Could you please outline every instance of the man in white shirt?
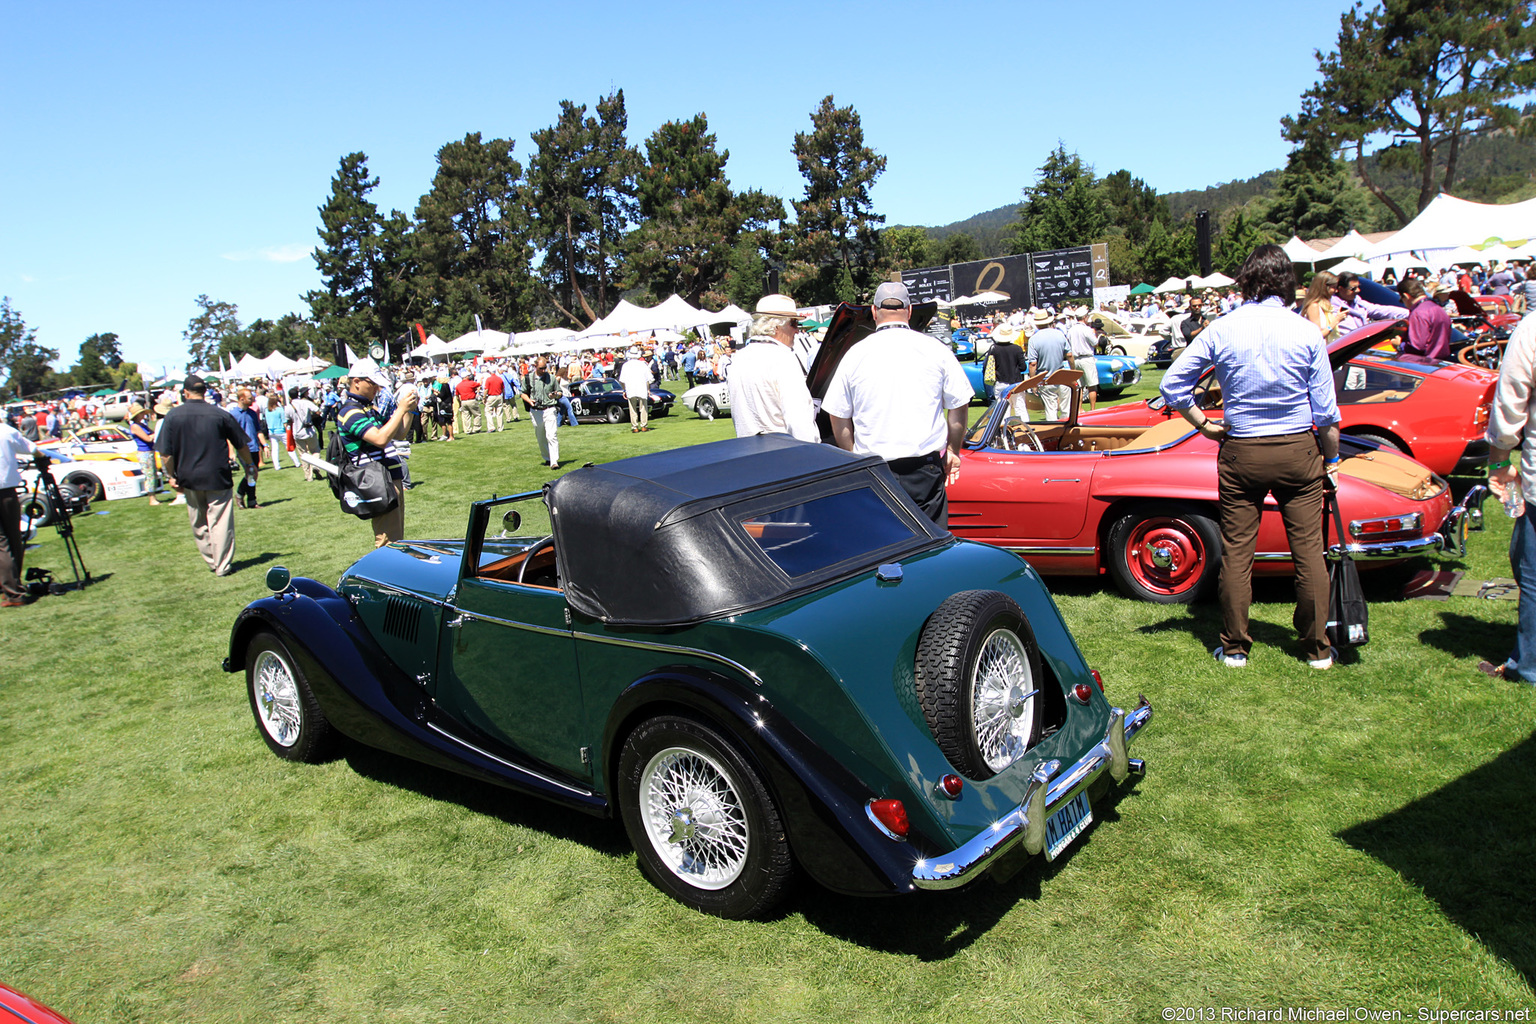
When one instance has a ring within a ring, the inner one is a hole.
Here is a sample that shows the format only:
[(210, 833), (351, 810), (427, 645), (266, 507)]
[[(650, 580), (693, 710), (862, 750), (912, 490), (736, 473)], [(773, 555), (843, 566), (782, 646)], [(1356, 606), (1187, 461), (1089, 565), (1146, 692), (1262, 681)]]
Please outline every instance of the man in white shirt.
[(20, 530), (20, 498), (18, 490), (23, 483), (17, 459), (36, 454), (38, 446), (0, 418), (0, 607), (19, 607), (30, 599), (21, 582), (25, 542)]
[(1080, 385), (1091, 411), (1096, 407), (1096, 394), (1099, 381), (1096, 361), (1097, 333), (1082, 320), (1090, 311), (1085, 307), (1074, 307), (1068, 306), (1065, 316), (1065, 330), (1073, 360), (1073, 367), (1084, 373)]
[(732, 361), (728, 381), (730, 408), (737, 436), (748, 436), (770, 432), (787, 433), (800, 440), (816, 443), (821, 439), (815, 423), (814, 404), (806, 384), (805, 372), (795, 351), (799, 319), (793, 300), (788, 295), (776, 294), (763, 297), (757, 304), (747, 344)]
[(638, 348), (631, 348), (620, 370), (619, 377), (629, 406), (632, 432), (648, 431), (648, 408), (653, 375), (648, 363), (642, 356)]
[(876, 290), (872, 304), (875, 334), (853, 346), (840, 362), (823, 401), (823, 409), (829, 414), (835, 442), (843, 449), (882, 457), (914, 502), (938, 525), (947, 528), (946, 483), (957, 479), (972, 387), (950, 347), (910, 329), (911, 303), (907, 287), (899, 282), (884, 282)]

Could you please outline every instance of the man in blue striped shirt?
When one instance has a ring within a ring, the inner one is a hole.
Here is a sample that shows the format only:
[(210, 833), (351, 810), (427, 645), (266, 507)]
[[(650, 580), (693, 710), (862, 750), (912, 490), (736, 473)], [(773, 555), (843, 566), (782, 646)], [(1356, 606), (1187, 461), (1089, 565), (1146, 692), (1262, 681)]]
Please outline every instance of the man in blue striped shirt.
[[(1340, 418), (1326, 347), (1315, 325), (1287, 309), (1297, 286), (1291, 261), (1277, 245), (1263, 245), (1252, 252), (1236, 276), (1246, 303), (1203, 330), (1164, 376), (1160, 389), (1165, 401), (1205, 436), (1219, 441), (1218, 478), (1223, 555), (1219, 589), (1224, 625), (1215, 657), (1228, 667), (1245, 667), (1252, 640), (1248, 631), (1252, 565), (1263, 503), (1269, 493), (1278, 502), (1295, 566), (1298, 605), (1293, 620), (1312, 668), (1328, 669), (1334, 660), (1326, 635), (1329, 598), (1322, 526), (1323, 490), (1336, 484)], [(1193, 386), (1208, 366), (1212, 368), (1226, 422), (1210, 420), (1194, 401)]]

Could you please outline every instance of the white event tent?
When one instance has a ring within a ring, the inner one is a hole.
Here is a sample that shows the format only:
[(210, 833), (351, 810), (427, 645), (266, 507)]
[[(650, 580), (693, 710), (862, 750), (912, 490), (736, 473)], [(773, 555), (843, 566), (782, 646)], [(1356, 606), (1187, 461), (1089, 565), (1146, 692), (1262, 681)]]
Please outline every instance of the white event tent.
[(1356, 230), (1351, 229), (1346, 235), (1327, 249), (1315, 254), (1313, 261), (1317, 263), (1353, 257), (1357, 258), (1371, 247), (1372, 243)]
[(1198, 279), (1193, 277), (1187, 279), (1176, 277), (1170, 277), (1154, 289), (1154, 293), (1161, 294), (1183, 291), (1189, 287), (1190, 282)]
[(1463, 245), (1480, 244), (1492, 238), (1523, 240), (1536, 237), (1536, 199), (1510, 204), (1487, 204), (1472, 202), (1441, 193), (1400, 231), (1360, 255), (1372, 264), (1383, 258), (1405, 252), (1418, 252), (1426, 258), (1444, 260), (1434, 253), (1438, 250), (1452, 250)]
[(1281, 247), (1286, 256), (1294, 263), (1314, 263), (1319, 259), (1320, 253), (1294, 234), (1291, 239)]

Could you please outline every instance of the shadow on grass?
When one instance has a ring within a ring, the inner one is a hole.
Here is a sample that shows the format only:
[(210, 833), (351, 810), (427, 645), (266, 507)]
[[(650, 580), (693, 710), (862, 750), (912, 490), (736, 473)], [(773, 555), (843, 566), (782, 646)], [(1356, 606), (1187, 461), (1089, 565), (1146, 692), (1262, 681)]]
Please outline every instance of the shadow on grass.
[(1135, 796), (1135, 779), (1112, 789), (1091, 804), (1094, 821), (1062, 858), (1049, 862), (1042, 857), (1027, 858), (1017, 847), (1004, 858), (1018, 858), (1016, 874), (998, 883), (986, 877), (949, 891), (922, 891), (886, 898), (855, 897), (832, 893), (804, 879), (785, 911), (798, 912), (825, 934), (877, 951), (913, 956), (927, 962), (947, 960), (981, 938), (1021, 902), (1051, 898), (1043, 889), (1070, 860), (1077, 848), (1089, 841), (1101, 825), (1113, 827), (1121, 820), (1117, 810), (1120, 800)]
[(1420, 642), (1458, 658), (1479, 657), (1498, 663), (1503, 661), (1512, 644), (1514, 630), (1510, 625), (1494, 623), (1472, 616), (1443, 611), (1439, 614), (1443, 625), (1438, 628), (1422, 630), (1418, 636)]
[(434, 800), (452, 802), (473, 812), (495, 818), (509, 825), (522, 826), (587, 846), (610, 857), (622, 857), (632, 850), (623, 832), (615, 822), (596, 818), (531, 795), (483, 782), (344, 739), (341, 748), (342, 757), (354, 771), (365, 778), (415, 792)]
[(1527, 984), (1536, 985), (1536, 934), (1529, 925), (1536, 916), (1536, 831), (1531, 828), (1536, 806), (1531, 780), (1536, 777), (1536, 738), (1535, 734), (1487, 764), (1472, 770), (1444, 787), (1389, 814), (1337, 833), (1345, 843), (1379, 860), (1426, 894), (1451, 920), (1522, 974)]
[(299, 557), (294, 553), (264, 552), (260, 554), (231, 562), (231, 572), (237, 572), (244, 569), (248, 569), (284, 558)]

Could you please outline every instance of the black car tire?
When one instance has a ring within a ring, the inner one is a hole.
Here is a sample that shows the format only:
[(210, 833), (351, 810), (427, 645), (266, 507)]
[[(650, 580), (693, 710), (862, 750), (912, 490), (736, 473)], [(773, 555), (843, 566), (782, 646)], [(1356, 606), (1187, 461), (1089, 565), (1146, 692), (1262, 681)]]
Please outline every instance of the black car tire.
[(959, 592), (943, 601), (924, 625), (917, 645), (914, 680), (920, 706), (941, 751), (960, 774), (977, 781), (991, 778), (1007, 764), (991, 765), (980, 734), (986, 729), (995, 754), (1009, 753), (1011, 762), (1039, 741), (1043, 726), (1044, 700), (1030, 694), (1042, 681), (1040, 655), (1032, 629), (1016, 601), (1001, 592), (980, 590)]
[(245, 659), (248, 697), (258, 731), (274, 754), (286, 760), (307, 763), (320, 763), (327, 759), (334, 748), (335, 735), (313, 694), (301, 669), (281, 639), (270, 631), (261, 631), (252, 638), (247, 648)]
[(717, 414), (717, 408), (713, 399), (707, 395), (698, 397), (695, 410), (700, 417), (706, 420), (713, 420)]
[[(1132, 509), (1113, 523), (1106, 538), (1108, 571), (1119, 589), (1129, 597), (1154, 603), (1171, 604), (1190, 603), (1202, 599), (1216, 587), (1222, 554), (1220, 530), (1212, 519), (1192, 507), (1174, 504), (1147, 504)], [(1156, 565), (1147, 545), (1160, 542), (1166, 545), (1173, 561), (1166, 567)]]
[(617, 424), (623, 421), (627, 414), (627, 408), (618, 404), (611, 404), (607, 406), (604, 414), (608, 423), (613, 424)]
[(73, 487), (83, 495), (87, 502), (95, 502), (102, 499), (104, 489), (99, 478), (88, 472), (77, 470), (64, 477), (60, 482)]
[[(644, 721), (625, 740), (619, 759), (617, 793), (621, 816), (643, 874), (663, 892), (695, 910), (728, 919), (746, 919), (766, 916), (787, 894), (795, 869), (781, 815), (758, 772), (743, 758), (733, 744), (709, 726), (689, 718), (667, 715)], [(679, 829), (688, 831), (686, 838), (673, 840)]]
[(1403, 444), (1379, 432), (1368, 430), (1351, 430), (1347, 436), (1361, 440), (1368, 441), (1377, 445), (1386, 450), (1406, 455), (1410, 454)]
[(46, 489), (40, 489), (35, 495), (29, 494), (24, 497), (21, 506), (22, 513), (31, 520), (32, 526), (37, 527), (49, 525), (54, 521), (54, 509), (52, 500)]

